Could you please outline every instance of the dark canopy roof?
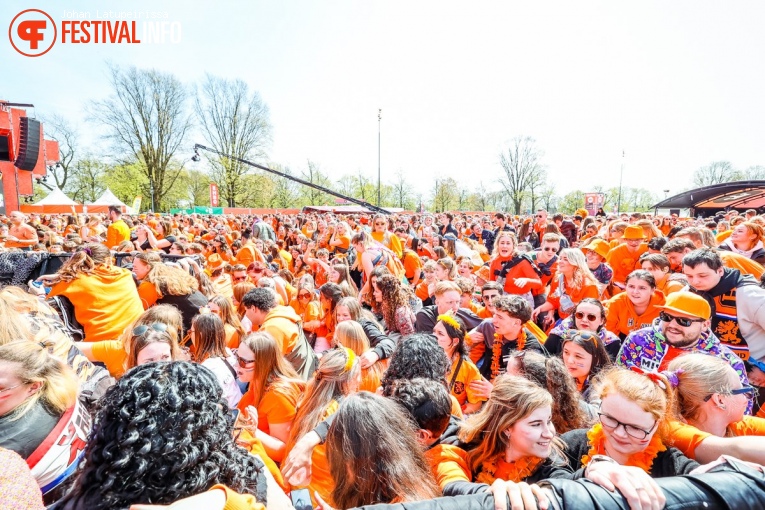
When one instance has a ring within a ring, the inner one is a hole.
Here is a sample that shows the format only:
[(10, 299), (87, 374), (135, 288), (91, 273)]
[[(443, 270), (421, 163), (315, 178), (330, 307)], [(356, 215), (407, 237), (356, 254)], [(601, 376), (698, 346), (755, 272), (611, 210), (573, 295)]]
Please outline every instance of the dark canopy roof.
[(765, 206), (765, 180), (749, 180), (747, 181), (736, 181), (702, 187), (687, 191), (668, 198), (656, 204), (653, 208), (692, 208), (696, 210), (723, 210), (727, 208), (742, 209), (759, 209)]

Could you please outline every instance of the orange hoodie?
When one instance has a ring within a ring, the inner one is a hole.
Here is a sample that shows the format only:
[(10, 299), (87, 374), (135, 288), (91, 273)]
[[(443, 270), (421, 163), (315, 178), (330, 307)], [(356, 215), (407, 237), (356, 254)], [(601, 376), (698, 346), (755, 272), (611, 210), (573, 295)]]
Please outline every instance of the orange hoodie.
[(301, 321), (300, 317), (291, 307), (279, 305), (269, 311), (260, 327), (260, 331), (265, 331), (271, 334), (276, 340), (281, 349), (283, 355), (287, 355), (295, 349), (299, 336), (298, 326), (297, 323)]
[(623, 338), (632, 332), (642, 328), (650, 326), (658, 316), (660, 311), (658, 307), (665, 303), (665, 296), (661, 291), (655, 290), (649, 302), (647, 309), (642, 315), (638, 315), (635, 310), (633, 304), (625, 292), (618, 294), (604, 303), (607, 310), (607, 314), (606, 329)]
[(122, 268), (101, 265), (96, 267), (91, 275), (81, 274), (70, 282), (60, 282), (52, 287), (49, 297), (60, 295), (67, 297), (74, 306), (76, 319), (83, 326), (85, 334), (84, 340), (90, 342), (117, 339), (127, 327), (144, 312), (131, 272)]

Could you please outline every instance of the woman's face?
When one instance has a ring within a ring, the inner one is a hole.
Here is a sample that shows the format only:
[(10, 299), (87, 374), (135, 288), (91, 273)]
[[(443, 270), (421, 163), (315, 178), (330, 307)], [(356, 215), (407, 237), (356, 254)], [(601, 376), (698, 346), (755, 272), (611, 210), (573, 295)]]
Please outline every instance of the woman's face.
[(23, 384), (21, 379), (16, 375), (21, 369), (20, 364), (10, 362), (0, 361), (0, 416), (4, 416), (15, 409), (40, 389), (42, 383), (37, 383)]
[(552, 441), (555, 436), (555, 428), (552, 422), (552, 410), (550, 406), (544, 406), (533, 411), (528, 415), (517, 422), (504, 432), (508, 437), (508, 449), (514, 460), (529, 456), (545, 459), (552, 454)]
[(219, 306), (215, 303), (213, 301), (209, 301), (207, 306), (211, 313), (215, 314), (219, 317), (221, 317), (221, 310)]
[(436, 279), (439, 281), (444, 281), (449, 279), (449, 270), (443, 266), (439, 264), (436, 265), (435, 273)]
[(565, 275), (569, 275), (573, 274), (575, 267), (569, 261), (567, 255), (561, 254), (558, 259), (558, 269), (561, 273)]
[(336, 235), (340, 236), (345, 235), (346, 231), (345, 225), (339, 224), (335, 227), (335, 231)]
[(353, 320), (353, 318), (348, 307), (344, 305), (339, 305), (335, 308), (336, 318), (336, 322), (338, 323), (350, 320)]
[(512, 253), (514, 249), (514, 244), (513, 240), (509, 237), (504, 237), (500, 238), (498, 242), (498, 251), (500, 256), (504, 258), (505, 257), (509, 257)]
[(340, 283), (340, 273), (333, 268), (330, 268), (328, 275), (329, 281), (335, 283)]
[(444, 350), (448, 357), (452, 355), (456, 344), (458, 340), (450, 338), (442, 322), (439, 321), (434, 327), (433, 332), (436, 338), (438, 343)]
[(387, 229), (387, 221), (383, 219), (379, 219), (374, 220), (373, 228), (374, 232), (385, 232)]
[(562, 354), (562, 358), (565, 366), (574, 379), (581, 381), (588, 377), (592, 368), (593, 356), (587, 352), (584, 348), (571, 341), (565, 343)]
[(586, 233), (591, 237), (596, 235), (597, 233), (597, 227), (596, 227), (593, 225), (588, 225), (588, 226), (586, 229)]
[[(244, 343), (241, 343), (238, 348), (236, 353), (237, 361), (236, 370), (238, 379), (243, 382), (250, 383), (254, 377), (254, 366), (255, 356), (251, 349)], [(245, 367), (242, 366), (243, 363)]]
[(738, 243), (749, 246), (754, 243), (755, 238), (756, 240), (756, 235), (750, 232), (748, 228), (742, 224), (738, 224), (733, 230), (731, 234), (731, 239), (734, 243)]
[(170, 247), (169, 252), (170, 254), (175, 255), (183, 255), (183, 250), (178, 247), (178, 246), (174, 244)]
[(644, 280), (636, 278), (630, 278), (626, 284), (626, 292), (631, 302), (637, 306), (644, 306), (648, 304), (653, 293), (652, 287)]
[(133, 262), (133, 272), (139, 280), (145, 279), (148, 274), (150, 270), (150, 266), (145, 262), (139, 258), (135, 258)]
[(139, 351), (136, 358), (136, 362), (137, 366), (148, 363), (158, 361), (165, 361), (167, 362), (172, 361), (171, 348), (169, 344), (164, 342), (152, 342)]
[(373, 285), (373, 295), (376, 302), (381, 303), (383, 300), (382, 292), (381, 291), (375, 282)]
[(604, 323), (604, 319), (598, 306), (590, 303), (580, 303), (577, 307), (574, 316), (574, 318), (576, 329), (580, 330), (596, 332)]
[[(600, 417), (606, 439), (606, 449), (610, 452), (618, 453), (622, 455), (629, 456), (641, 452), (646, 448), (656, 431), (657, 427), (657, 421), (652, 414), (644, 410), (640, 405), (618, 393), (614, 393), (602, 398), (600, 411), (606, 418)], [(632, 435), (628, 433), (625, 425), (629, 425), (632, 430)], [(645, 438), (639, 437), (643, 435), (640, 431), (649, 432)]]
[[(729, 424), (740, 421), (742, 420), (747, 408), (749, 400), (748, 394), (739, 394), (737, 395), (725, 395), (722, 398), (725, 403), (725, 410), (727, 413), (727, 423)], [(740, 389), (743, 387), (738, 375), (732, 367), (728, 367), (727, 369), (730, 388), (733, 390)]]
[(463, 259), (459, 264), (458, 269), (459, 275), (466, 278), (472, 278), (472, 264), (468, 259)]

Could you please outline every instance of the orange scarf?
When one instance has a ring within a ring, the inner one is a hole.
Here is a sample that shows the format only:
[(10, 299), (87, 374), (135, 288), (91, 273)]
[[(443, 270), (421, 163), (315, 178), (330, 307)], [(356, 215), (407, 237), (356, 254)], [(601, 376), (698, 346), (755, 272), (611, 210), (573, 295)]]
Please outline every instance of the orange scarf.
[[(658, 434), (654, 434), (651, 440), (643, 451), (631, 455), (625, 465), (641, 468), (649, 474), (656, 456), (667, 449)], [(605, 448), (605, 434), (600, 423), (596, 423), (587, 433), (588, 442), (591, 447), (587, 454), (580, 459), (583, 466), (587, 466), (592, 456), (598, 454), (602, 454), (607, 455)]]
[(497, 479), (519, 483), (526, 479), (535, 472), (545, 459), (531, 456), (522, 457), (514, 462), (505, 462), (503, 453), (491, 460), (487, 460), (482, 463), (480, 467), (480, 471), (475, 478), (475, 483), (485, 483), (490, 485)]
[[(496, 333), (494, 334), (494, 342), (492, 348), (491, 381), (493, 381), (499, 375), (501, 368), (501, 357), (503, 342), (502, 343), (503, 337)], [(526, 340), (526, 334), (522, 328), (516, 341), (517, 343), (517, 349), (515, 350), (521, 351), (524, 349)]]

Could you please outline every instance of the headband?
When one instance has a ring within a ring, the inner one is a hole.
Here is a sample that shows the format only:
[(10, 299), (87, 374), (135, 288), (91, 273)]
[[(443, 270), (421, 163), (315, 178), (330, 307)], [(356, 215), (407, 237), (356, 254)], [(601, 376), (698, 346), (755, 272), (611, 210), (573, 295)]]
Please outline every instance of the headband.
[(343, 349), (346, 353), (348, 358), (344, 368), (343, 373), (345, 373), (350, 372), (356, 359), (356, 355), (355, 354), (351, 349), (344, 347), (343, 348)]

